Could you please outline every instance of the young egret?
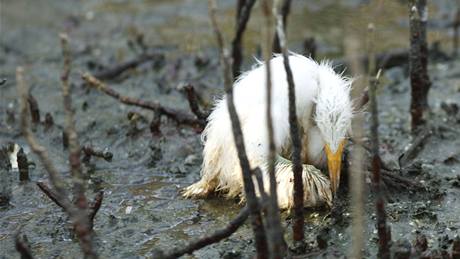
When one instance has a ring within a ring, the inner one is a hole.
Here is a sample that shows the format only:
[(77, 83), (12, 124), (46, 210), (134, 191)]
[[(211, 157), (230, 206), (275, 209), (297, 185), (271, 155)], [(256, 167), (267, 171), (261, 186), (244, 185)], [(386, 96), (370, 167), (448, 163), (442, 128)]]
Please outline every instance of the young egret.
[[(330, 64), (325, 61), (319, 64), (311, 59), (295, 54), (291, 54), (289, 60), (295, 84), (296, 100), (296, 107), (303, 147), (301, 156), (303, 164), (304, 207), (315, 206), (324, 203), (331, 205), (332, 194), (336, 192), (339, 184), (342, 153), (347, 132), (351, 128), (352, 104), (350, 97), (351, 81), (334, 72)], [(230, 198), (238, 196), (244, 199), (242, 174), (234, 142), (225, 95), (216, 105), (208, 119), (208, 123), (202, 135), (204, 142), (203, 161), (200, 181), (186, 188), (184, 192), (184, 197), (204, 197), (214, 191), (220, 191)], [(262, 170), (265, 190), (269, 191), (269, 179), (267, 171), (268, 145), (268, 135), (266, 127), (266, 77), (264, 64), (260, 63), (257, 67), (243, 74), (234, 84), (234, 103), (241, 123), (247, 155), (252, 168), (259, 166)], [(271, 59), (272, 77), (272, 115), (277, 156), (275, 168), (279, 205), (281, 209), (288, 209), (293, 207), (293, 181), (292, 164), (289, 160), (291, 155), (291, 147), (288, 105), (288, 88), (282, 56), (276, 56)], [(326, 165), (329, 172), (329, 179), (316, 168), (326, 169)]]

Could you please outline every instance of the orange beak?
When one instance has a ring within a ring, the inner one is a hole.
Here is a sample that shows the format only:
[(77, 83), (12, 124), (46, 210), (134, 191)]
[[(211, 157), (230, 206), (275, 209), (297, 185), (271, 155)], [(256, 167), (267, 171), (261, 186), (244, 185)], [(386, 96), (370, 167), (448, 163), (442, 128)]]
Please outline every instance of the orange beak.
[(326, 144), (325, 148), (327, 159), (328, 166), (329, 176), (331, 183), (331, 187), (333, 195), (335, 195), (337, 190), (339, 186), (340, 180), (341, 167), (343, 148), (345, 143), (344, 139), (339, 145), (338, 149), (335, 153), (331, 151), (330, 147)]

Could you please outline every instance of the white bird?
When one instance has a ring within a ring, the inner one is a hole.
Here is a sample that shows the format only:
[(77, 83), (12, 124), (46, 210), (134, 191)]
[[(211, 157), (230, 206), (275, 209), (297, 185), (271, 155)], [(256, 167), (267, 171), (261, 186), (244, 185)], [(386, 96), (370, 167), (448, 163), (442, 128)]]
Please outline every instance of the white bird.
[[(290, 54), (289, 59), (295, 85), (296, 99), (296, 107), (303, 147), (301, 156), (303, 163), (304, 207), (311, 207), (325, 203), (330, 205), (339, 184), (342, 152), (353, 114), (352, 103), (350, 96), (351, 80), (336, 73), (328, 62), (317, 63), (311, 59), (297, 54)], [(242, 174), (233, 138), (230, 119), (226, 103), (226, 98), (224, 95), (215, 105), (202, 136), (204, 142), (203, 161), (200, 180), (184, 190), (184, 197), (204, 197), (213, 192), (219, 191), (229, 198), (239, 197), (244, 199)], [(265, 65), (260, 62), (256, 67), (240, 76), (233, 86), (235, 107), (241, 123), (247, 155), (252, 169), (258, 166), (262, 169), (265, 191), (269, 193), (269, 179), (267, 170), (268, 146), (268, 133), (266, 127), (266, 82)], [(291, 146), (288, 110), (288, 87), (282, 56), (276, 56), (271, 59), (272, 77), (272, 118), (274, 130), (274, 140), (278, 154), (275, 166), (275, 172), (277, 185), (278, 203), (281, 209), (288, 209), (293, 207), (293, 175), (290, 162)], [(329, 179), (321, 171), (315, 168), (329, 169)]]

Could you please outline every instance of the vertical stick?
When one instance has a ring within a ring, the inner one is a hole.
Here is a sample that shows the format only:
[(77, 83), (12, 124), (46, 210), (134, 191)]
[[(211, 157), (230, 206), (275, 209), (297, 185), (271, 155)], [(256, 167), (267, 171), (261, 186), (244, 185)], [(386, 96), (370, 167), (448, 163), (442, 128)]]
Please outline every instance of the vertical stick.
[(456, 12), (456, 13), (453, 24), (453, 56), (456, 57), (458, 56), (459, 35), (460, 19), (460, 8), (458, 8)]
[[(364, 230), (365, 222), (363, 212), (364, 214), (364, 203), (363, 199), (364, 185), (363, 159), (364, 151), (362, 147), (363, 127), (364, 117), (363, 113), (357, 113), (354, 117), (352, 122), (353, 142), (354, 143), (351, 158), (352, 163), (349, 172), (349, 186), (351, 194), (352, 213), (352, 244), (349, 258), (362, 258), (363, 256), (362, 252), (364, 247)], [(364, 69), (362, 69), (360, 61), (357, 58), (361, 47), (356, 35), (351, 35), (345, 39), (345, 50), (352, 74), (363, 74)], [(352, 92), (353, 99), (356, 99), (364, 90), (364, 82), (359, 78), (354, 82), (354, 86)]]
[[(279, 10), (282, 17), (283, 30), (286, 30), (287, 20), (288, 15), (289, 15), (291, 3), (291, 0), (283, 0), (283, 3)], [(282, 47), (280, 43), (279, 34), (277, 31), (275, 34), (273, 45), (273, 52), (276, 53), (281, 53), (282, 51)], [(279, 4), (278, 7), (280, 6)]]
[(259, 206), (255, 192), (254, 184), (252, 180), (250, 165), (246, 153), (242, 129), (234, 103), (233, 96), (233, 90), (232, 85), (233, 81), (231, 68), (231, 64), (228, 51), (225, 47), (223, 38), (217, 24), (215, 0), (208, 0), (209, 14), (211, 21), (212, 27), (214, 31), (220, 53), (220, 59), (223, 67), (224, 83), (227, 101), (227, 107), (229, 112), (232, 128), (233, 136), (239, 159), (242, 172), (245, 195), (250, 212), (253, 231), (255, 236), (255, 242), (258, 258), (267, 258), (268, 254), (268, 250), (265, 232), (263, 226), (262, 217), (260, 211)]
[(268, 222), (268, 226), (267, 230), (269, 239), (270, 246), (269, 246), (271, 258), (283, 258), (285, 253), (285, 243), (281, 226), (278, 202), (277, 193), (277, 186), (275, 172), (275, 159), (276, 153), (274, 139), (274, 132), (272, 116), (272, 78), (271, 63), (270, 65), (273, 36), (273, 27), (272, 0), (263, 0), (261, 3), (262, 10), (265, 22), (265, 26), (263, 26), (262, 41), (263, 53), (265, 62), (266, 84), (266, 113), (269, 149), (268, 162), (268, 171), (270, 183), (270, 201), (268, 207), (268, 213), (267, 217)]
[[(303, 168), (301, 158), (302, 146), (296, 109), (295, 90), (295, 86), (292, 73), (290, 66), (286, 39), (282, 13), (278, 7), (277, 9), (277, 35), (283, 58), (284, 66), (286, 73), (288, 85), (289, 113), (290, 134), (291, 136), (293, 151), (292, 155), (293, 167), (294, 189), (293, 193), (294, 201), (294, 214), (293, 235), (293, 239), (298, 242), (302, 242), (304, 239), (304, 216), (303, 209), (304, 193), (302, 176)], [(279, 1), (277, 1), (278, 5)]]
[(75, 219), (75, 232), (80, 241), (81, 247), (86, 258), (97, 258), (97, 255), (94, 250), (92, 245), (93, 239), (93, 233), (88, 216), (88, 201), (85, 194), (84, 180), (82, 174), (80, 155), (81, 151), (76, 130), (74, 118), (74, 113), (72, 109), (72, 103), (69, 84), (69, 78), (71, 66), (71, 56), (69, 46), (69, 41), (68, 36), (64, 34), (60, 34), (61, 43), (63, 58), (64, 58), (63, 71), (61, 77), (61, 82), (66, 124), (65, 132), (67, 133), (69, 145), (69, 161), (73, 183), (74, 201), (77, 209), (74, 215)]
[(232, 68), (233, 78), (236, 79), (240, 73), (240, 69), (242, 61), (242, 41), (245, 29), (248, 21), (250, 17), (251, 10), (256, 0), (238, 0), (237, 4), (236, 27), (235, 35), (232, 41), (232, 60), (233, 58)]
[(425, 114), (428, 107), (428, 101), (427, 97), (431, 82), (430, 84), (427, 70), (428, 52), (426, 38), (427, 9), (426, 4), (426, 0), (411, 0), (409, 5), (410, 11), (409, 20), (410, 18), (410, 45), (409, 62), (411, 86), (411, 104), (410, 108), (412, 121), (411, 122), (412, 130), (413, 134), (421, 126), (425, 124)]
[(376, 89), (380, 78), (381, 70), (379, 70), (375, 78), (371, 74), (375, 69), (376, 60), (375, 62), (374, 41), (374, 33), (375, 29), (373, 24), (369, 24), (368, 29), (369, 38), (368, 45), (368, 54), (369, 66), (368, 71), (369, 93), (369, 97), (371, 116), (371, 140), (372, 166), (373, 178), (372, 176), (373, 189), (375, 196), (375, 206), (377, 218), (377, 228), (379, 239), (379, 246), (378, 257), (384, 259), (390, 257), (388, 231), (386, 223), (386, 215), (384, 198), (381, 189), (381, 176), (380, 172), (381, 166), (381, 160), (379, 154), (379, 138), (378, 129), (379, 125), (378, 114), (378, 106), (376, 96)]

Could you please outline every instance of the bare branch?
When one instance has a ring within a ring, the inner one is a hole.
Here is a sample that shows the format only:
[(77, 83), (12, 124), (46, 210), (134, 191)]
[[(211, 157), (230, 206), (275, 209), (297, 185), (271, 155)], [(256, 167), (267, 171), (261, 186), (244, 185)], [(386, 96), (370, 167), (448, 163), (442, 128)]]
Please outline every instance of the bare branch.
[[(362, 252), (364, 247), (364, 203), (363, 199), (364, 185), (363, 158), (364, 151), (361, 144), (363, 134), (364, 118), (363, 113), (358, 113), (353, 118), (352, 123), (353, 141), (358, 144), (353, 149), (351, 156), (352, 162), (349, 171), (349, 188), (351, 193), (352, 215), (352, 224), (351, 228), (352, 234), (352, 244), (350, 248), (350, 258), (363, 258)], [(345, 38), (345, 48), (346, 55), (349, 60), (352, 74), (362, 74), (363, 70), (361, 64), (357, 58), (357, 54), (360, 48), (356, 35), (350, 35)], [(352, 95), (355, 98), (363, 92), (364, 88), (364, 82), (358, 78), (354, 83)]]
[(409, 5), (410, 13), (409, 17), (410, 21), (410, 44), (409, 63), (411, 87), (411, 102), (410, 109), (412, 120), (411, 124), (413, 133), (426, 122), (425, 118), (428, 107), (428, 101), (427, 96), (431, 83), (427, 72), (428, 52), (426, 34), (427, 13), (426, 0), (411, 0)]
[[(65, 205), (62, 203), (61, 202), (62, 198), (54, 191), (49, 188), (45, 183), (41, 182), (37, 182), (37, 185), (43, 193), (57, 205), (65, 210)], [(68, 201), (69, 203), (71, 202), (69, 201)]]
[(375, 29), (373, 24), (369, 24), (368, 28), (369, 38), (368, 44), (369, 66), (368, 72), (370, 109), (371, 113), (371, 142), (372, 146), (371, 150), (372, 156), (372, 169), (373, 175), (372, 179), (373, 185), (373, 190), (375, 194), (375, 206), (377, 218), (377, 228), (379, 240), (379, 247), (378, 258), (389, 258), (390, 255), (389, 246), (391, 239), (389, 239), (386, 221), (386, 215), (384, 198), (381, 186), (381, 161), (379, 153), (379, 136), (378, 129), (379, 125), (378, 114), (378, 107), (376, 95), (376, 89), (379, 83), (381, 73), (380, 69), (375, 77), (375, 78), (369, 75), (375, 70), (374, 37), (374, 33)]
[(178, 247), (168, 252), (165, 253), (159, 252), (153, 256), (156, 258), (169, 259), (177, 258), (185, 254), (189, 254), (206, 246), (220, 241), (223, 239), (228, 237), (238, 230), (238, 228), (244, 224), (249, 215), (249, 210), (246, 205), (239, 213), (236, 217), (227, 224), (224, 228), (217, 230), (210, 234), (202, 237), (197, 240), (195, 240), (184, 246)]
[(208, 0), (209, 14), (220, 52), (220, 57), (223, 68), (225, 92), (226, 92), (227, 105), (231, 121), (234, 140), (238, 155), (242, 172), (245, 195), (251, 216), (252, 225), (255, 237), (257, 254), (258, 258), (267, 258), (267, 244), (258, 203), (255, 193), (254, 183), (252, 181), (250, 165), (246, 153), (241, 125), (235, 107), (233, 97), (233, 90), (232, 85), (233, 81), (231, 69), (231, 63), (228, 56), (228, 51), (225, 47), (223, 38), (217, 24), (215, 0)]
[[(291, 0), (282, 0), (283, 2), (284, 3), (280, 4), (280, 0), (277, 0), (277, 11), (278, 9), (277, 15), (280, 15), (281, 17), (282, 31), (286, 30), (287, 23), (287, 19), (291, 8)], [(273, 48), (273, 52), (276, 53), (280, 53), (282, 52), (282, 48), (280, 40), (281, 40), (279, 34), (279, 29), (277, 29), (274, 39)]]
[(238, 0), (237, 5), (236, 30), (235, 35), (232, 41), (232, 57), (233, 61), (232, 66), (233, 77), (234, 79), (238, 77), (240, 73), (240, 69), (242, 61), (242, 41), (244, 33), (248, 21), (250, 17), (251, 10), (256, 0)]
[(268, 208), (266, 230), (268, 235), (270, 258), (283, 258), (286, 250), (283, 231), (281, 226), (278, 202), (277, 188), (277, 184), (275, 172), (275, 167), (276, 149), (274, 139), (274, 131), (272, 113), (272, 78), (271, 63), (274, 32), (273, 13), (272, 14), (273, 4), (272, 0), (263, 0), (261, 3), (261, 7), (265, 22), (265, 26), (263, 26), (262, 41), (263, 54), (265, 62), (266, 88), (266, 114), (268, 142), (269, 151), (268, 156), (268, 169), (270, 192), (270, 196)]
[(98, 78), (100, 80), (110, 80), (115, 78), (119, 76), (124, 72), (130, 69), (133, 69), (149, 61), (158, 59), (163, 57), (163, 55), (158, 53), (143, 53), (139, 56), (133, 59), (119, 64), (117, 64), (102, 71), (100, 71), (96, 73), (94, 73), (94, 77)]
[(28, 90), (23, 77), (23, 67), (18, 67), (16, 71), (16, 79), (18, 91), (20, 107), (20, 121), (21, 129), (23, 134), (30, 146), (32, 151), (38, 156), (49, 175), (50, 181), (57, 193), (57, 197), (60, 203), (66, 210), (71, 211), (71, 205), (65, 197), (68, 197), (64, 184), (57, 170), (54, 166), (49, 157), (47, 150), (37, 142), (30, 128), (28, 121), (28, 111), (27, 106)]
[(169, 108), (162, 106), (157, 102), (146, 101), (138, 99), (132, 97), (124, 96), (114, 90), (87, 72), (81, 75), (82, 79), (86, 82), (92, 87), (114, 98), (127, 105), (137, 106), (146, 109), (154, 111), (166, 116), (179, 124), (183, 124), (191, 126), (197, 128), (202, 128), (205, 126), (202, 121), (196, 119), (184, 112), (173, 108)]
[(183, 88), (187, 96), (188, 103), (191, 110), (195, 115), (198, 119), (204, 121), (201, 123), (205, 124), (206, 120), (210, 113), (204, 112), (200, 109), (198, 96), (193, 85), (188, 84), (183, 87)]
[(302, 145), (299, 129), (299, 124), (296, 111), (295, 90), (295, 86), (292, 73), (289, 62), (289, 58), (284, 30), (285, 26), (283, 23), (283, 13), (279, 10), (277, 14), (277, 36), (283, 57), (283, 61), (286, 73), (288, 85), (289, 109), (289, 116), (290, 132), (293, 150), (292, 157), (293, 164), (294, 192), (293, 194), (294, 198), (294, 212), (295, 214), (293, 228), (293, 237), (295, 241), (303, 241), (304, 237), (304, 218), (303, 207), (304, 193), (302, 176), (303, 168), (301, 159)]
[(71, 66), (71, 57), (68, 40), (68, 35), (62, 34), (60, 36), (63, 58), (64, 59), (63, 70), (61, 77), (61, 81), (63, 100), (64, 109), (66, 121), (66, 125), (65, 130), (68, 137), (69, 147), (69, 162), (71, 169), (71, 173), (74, 186), (74, 195), (75, 203), (79, 209), (85, 211), (88, 207), (88, 203), (85, 194), (84, 180), (82, 174), (80, 155), (81, 152), (77, 134), (75, 127), (74, 114), (72, 107), (72, 102), (69, 84), (69, 78)]

